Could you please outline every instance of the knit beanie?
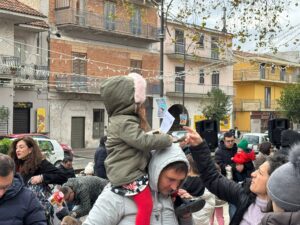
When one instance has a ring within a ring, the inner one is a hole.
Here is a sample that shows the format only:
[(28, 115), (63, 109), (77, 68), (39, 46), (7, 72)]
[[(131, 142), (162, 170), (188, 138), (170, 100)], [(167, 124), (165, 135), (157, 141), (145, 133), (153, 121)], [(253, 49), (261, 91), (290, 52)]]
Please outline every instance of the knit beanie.
[(292, 145), (298, 143), (296, 142), (300, 142), (300, 134), (297, 132), (293, 130), (285, 130), (281, 132), (281, 146), (284, 147), (291, 147)]
[(250, 152), (251, 149), (248, 148), (248, 141), (244, 139), (243, 139), (238, 143), (237, 147), (238, 145), (238, 148), (244, 149), (242, 150), (248, 153), (249, 152)]
[(269, 179), (267, 184), (267, 188), (268, 194), (272, 201), (276, 203), (277, 206), (288, 212), (295, 212), (300, 210), (300, 145), (295, 145), (291, 150), (289, 157), (289, 162), (281, 166), (274, 171), (271, 175)]

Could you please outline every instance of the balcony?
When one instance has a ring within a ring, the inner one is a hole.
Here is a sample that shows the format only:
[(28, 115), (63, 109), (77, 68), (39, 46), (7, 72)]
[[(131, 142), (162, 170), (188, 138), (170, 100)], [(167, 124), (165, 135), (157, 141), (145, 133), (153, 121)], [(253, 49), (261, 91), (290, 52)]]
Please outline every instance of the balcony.
[(57, 92), (74, 93), (79, 93), (96, 94), (100, 94), (100, 85), (104, 78), (95, 77), (91, 76), (81, 75), (72, 74), (74, 75), (65, 74), (61, 73), (63, 74), (57, 74), (52, 77), (50, 84), (52, 90), (56, 90)]
[[(217, 88), (222, 90), (225, 94), (229, 96), (233, 96), (234, 94), (234, 90), (233, 86), (226, 86), (202, 85), (194, 83), (188, 83), (186, 82), (184, 87), (185, 91), (185, 97), (202, 97), (207, 95), (212, 89)], [(165, 91), (167, 96), (174, 97), (181, 97), (183, 93), (183, 82), (173, 82), (171, 83), (166, 83), (165, 86)]]
[(20, 65), (20, 58), (14, 56), (0, 55), (0, 76), (3, 77), (11, 78), (16, 74), (19, 69)]
[(234, 71), (233, 76), (233, 81), (237, 82), (244, 81), (257, 81), (262, 82), (281, 83), (296, 83), (299, 79), (299, 75), (293, 75), (289, 74), (281, 75), (276, 73), (272, 73), (268, 70), (264, 72), (266, 73), (261, 73), (261, 71), (257, 70), (240, 70), (238, 71)]
[(188, 44), (185, 50), (184, 43), (165, 43), (165, 53), (169, 58), (174, 59), (184, 60), (184, 54), (186, 50), (186, 55), (185, 57), (187, 61), (203, 62), (206, 63), (219, 62), (224, 61), (224, 56), (222, 61), (222, 59), (220, 59), (220, 54), (214, 51), (205, 51), (197, 44), (196, 43)]
[(148, 24), (143, 24), (139, 25), (134, 23), (131, 23), (121, 19), (108, 19), (101, 15), (91, 12), (81, 11), (75, 10), (71, 8), (66, 8), (64, 9), (58, 9), (55, 11), (56, 19), (56, 25), (68, 31), (76, 30), (78, 35), (78, 31), (84, 32), (83, 33), (87, 39), (87, 34), (99, 36), (100, 35), (106, 36), (110, 39), (114, 34), (114, 37), (125, 38), (123, 37), (130, 38), (136, 40), (143, 40), (149, 42), (158, 42), (158, 32), (157, 28), (152, 26)]
[(279, 105), (276, 100), (273, 100), (269, 102), (266, 101), (261, 99), (236, 99), (234, 103), (234, 110), (237, 111), (276, 111), (280, 108)]

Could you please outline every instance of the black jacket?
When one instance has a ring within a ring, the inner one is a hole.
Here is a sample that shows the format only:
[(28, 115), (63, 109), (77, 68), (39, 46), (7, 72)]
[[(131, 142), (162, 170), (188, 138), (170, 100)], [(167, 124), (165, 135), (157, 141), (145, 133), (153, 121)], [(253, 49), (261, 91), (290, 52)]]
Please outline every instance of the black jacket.
[(225, 147), (224, 141), (220, 141), (220, 142), (219, 146), (215, 153), (215, 160), (217, 164), (221, 167), (221, 172), (225, 177), (226, 175), (226, 171), (225, 167), (228, 165), (232, 165), (233, 163), (234, 162), (230, 159), (237, 153), (237, 146), (238, 145), (234, 144), (233, 148), (229, 149)]
[(105, 167), (104, 162), (107, 156), (107, 153), (105, 145), (100, 145), (96, 150), (94, 158), (94, 174), (99, 177), (106, 179), (107, 179), (107, 176)]
[(261, 224), (262, 225), (299, 225), (300, 223), (300, 211), (296, 212), (282, 212), (274, 213), (274, 212), (266, 214), (263, 218)]
[(25, 184), (27, 184), (29, 180), (30, 180), (32, 176), (41, 175), (43, 175), (43, 183), (46, 184), (62, 184), (66, 182), (67, 181), (67, 177), (62, 171), (55, 167), (55, 166), (45, 159), (44, 159), (39, 166), (34, 172), (29, 174), (23, 175), (22, 176)]
[(0, 224), (3, 225), (47, 225), (45, 213), (37, 198), (31, 191), (24, 187), (24, 184), (21, 177), (19, 175), (15, 175), (12, 185), (0, 199)]
[(59, 169), (62, 171), (67, 178), (67, 179), (71, 178), (75, 178), (76, 177), (75, 172), (73, 168), (69, 169), (66, 169), (63, 165), (59, 165), (58, 168)]
[(214, 194), (219, 198), (233, 204), (238, 208), (232, 219), (229, 225), (239, 225), (243, 218), (244, 213), (245, 213), (250, 205), (255, 201), (256, 195), (252, 193), (249, 189), (250, 184), (248, 180), (243, 186), (233, 181), (228, 179), (219, 173), (216, 168), (213, 161), (211, 159), (210, 151), (206, 143), (204, 142), (199, 145), (194, 147), (190, 147), (193, 158), (198, 168), (200, 174), (205, 186), (208, 190)]

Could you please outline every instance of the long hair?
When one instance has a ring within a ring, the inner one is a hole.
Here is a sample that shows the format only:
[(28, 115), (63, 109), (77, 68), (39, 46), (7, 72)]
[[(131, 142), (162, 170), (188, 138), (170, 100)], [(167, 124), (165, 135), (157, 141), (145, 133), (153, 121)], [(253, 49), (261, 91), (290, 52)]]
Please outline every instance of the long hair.
[(140, 128), (146, 132), (150, 131), (151, 129), (151, 128), (147, 120), (146, 109), (145, 105), (143, 104), (137, 104), (137, 114), (140, 119)]
[[(20, 173), (22, 175), (27, 175), (34, 172), (39, 166), (44, 158), (45, 158), (42, 153), (36, 142), (31, 137), (27, 136), (14, 140), (11, 146), (9, 154), (14, 161), (16, 165), (16, 171)], [(25, 158), (27, 159), (18, 159), (16, 153), (16, 147), (19, 141), (24, 141), (28, 148), (32, 148), (32, 150), (30, 154)]]

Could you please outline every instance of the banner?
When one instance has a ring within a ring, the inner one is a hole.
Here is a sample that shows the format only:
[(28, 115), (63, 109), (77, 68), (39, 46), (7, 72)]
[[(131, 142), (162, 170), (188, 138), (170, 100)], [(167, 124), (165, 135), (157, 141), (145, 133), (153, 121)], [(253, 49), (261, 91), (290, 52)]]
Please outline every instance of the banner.
[(38, 108), (37, 111), (37, 133), (45, 133), (46, 131), (46, 127), (45, 123), (46, 117), (46, 112), (45, 108)]

